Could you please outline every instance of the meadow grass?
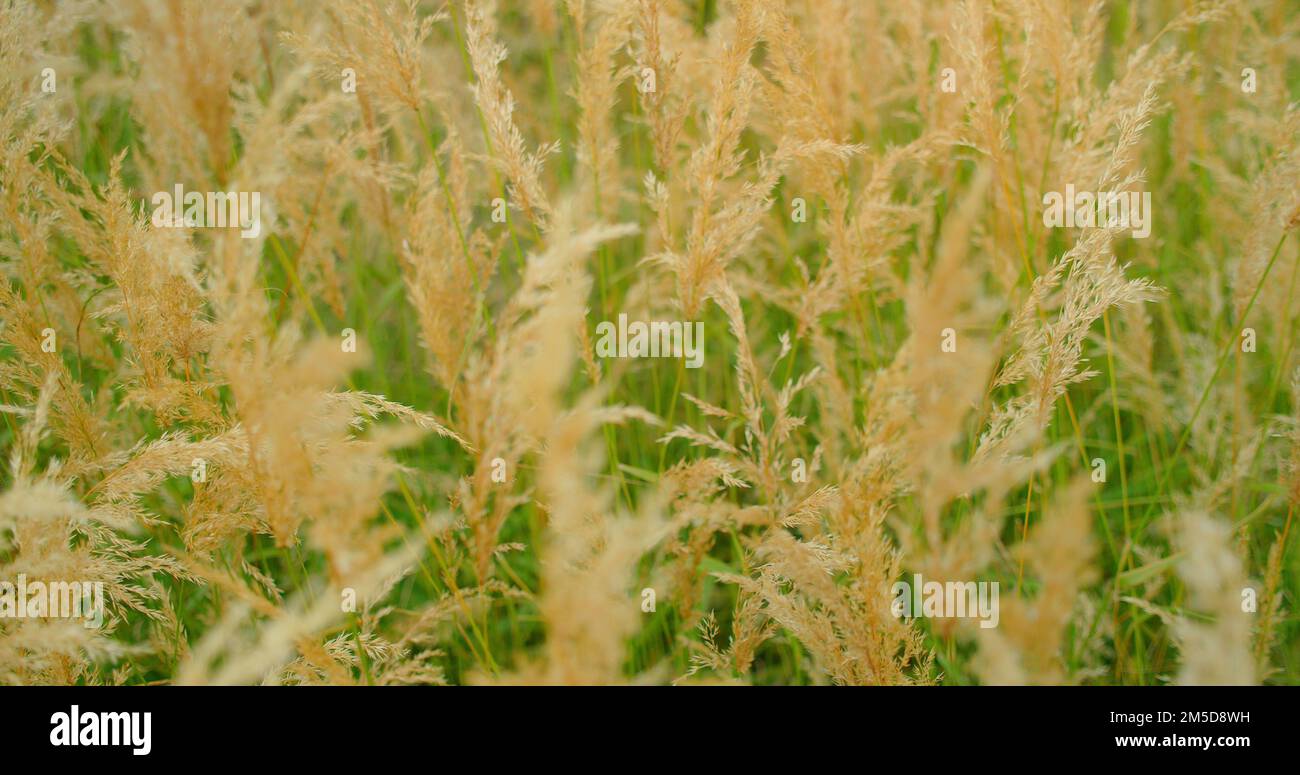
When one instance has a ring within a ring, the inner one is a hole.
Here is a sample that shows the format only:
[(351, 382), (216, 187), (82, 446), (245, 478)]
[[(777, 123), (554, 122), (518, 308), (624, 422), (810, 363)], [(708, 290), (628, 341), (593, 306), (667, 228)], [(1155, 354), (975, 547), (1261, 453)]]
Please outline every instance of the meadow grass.
[[(0, 443), (13, 463), (0, 477), (0, 569), (108, 580), (110, 629), (75, 633), (56, 621), (0, 620), (0, 679), (7, 683), (663, 683), (1295, 683), (1300, 676), (1299, 559), (1289, 534), (1300, 495), (1299, 291), (1300, 19), (1285, 2), (1139, 3), (654, 2), (204, 3), (202, 9), (131, 0), (120, 3), (4, 3), (5, 135)], [(151, 230), (149, 197), (178, 179), (195, 189), (254, 188), (276, 204), (255, 241), (225, 230)], [(1153, 236), (1043, 226), (1042, 195), (1070, 183), (1153, 192)], [(596, 359), (595, 327), (623, 311), (646, 320), (703, 320), (707, 355), (698, 370), (677, 359)], [(909, 574), (1001, 584), (1001, 625), (892, 616), (891, 584)], [(50, 358), (35, 345), (48, 325), (65, 344)], [(56, 62), (58, 92), (40, 91), (44, 62)], [(359, 353), (338, 350), (343, 329), (357, 331)], [(190, 481), (194, 457), (210, 461), (208, 481)], [(1258, 90), (1243, 91), (1241, 68), (1258, 70)], [(339, 89), (343, 67), (356, 69), (356, 92)], [(493, 198), (509, 202), (505, 223), (493, 221)], [(350, 611), (337, 597), (351, 588), (363, 601)]]

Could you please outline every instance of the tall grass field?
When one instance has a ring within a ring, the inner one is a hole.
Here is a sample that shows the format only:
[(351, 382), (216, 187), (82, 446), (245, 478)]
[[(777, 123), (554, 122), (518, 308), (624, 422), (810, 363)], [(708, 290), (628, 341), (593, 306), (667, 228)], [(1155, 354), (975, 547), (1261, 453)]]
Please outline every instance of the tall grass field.
[(327, 684), (1175, 685), (1300, 683), (1300, 4), (1291, 0), (0, 0), (0, 685)]

